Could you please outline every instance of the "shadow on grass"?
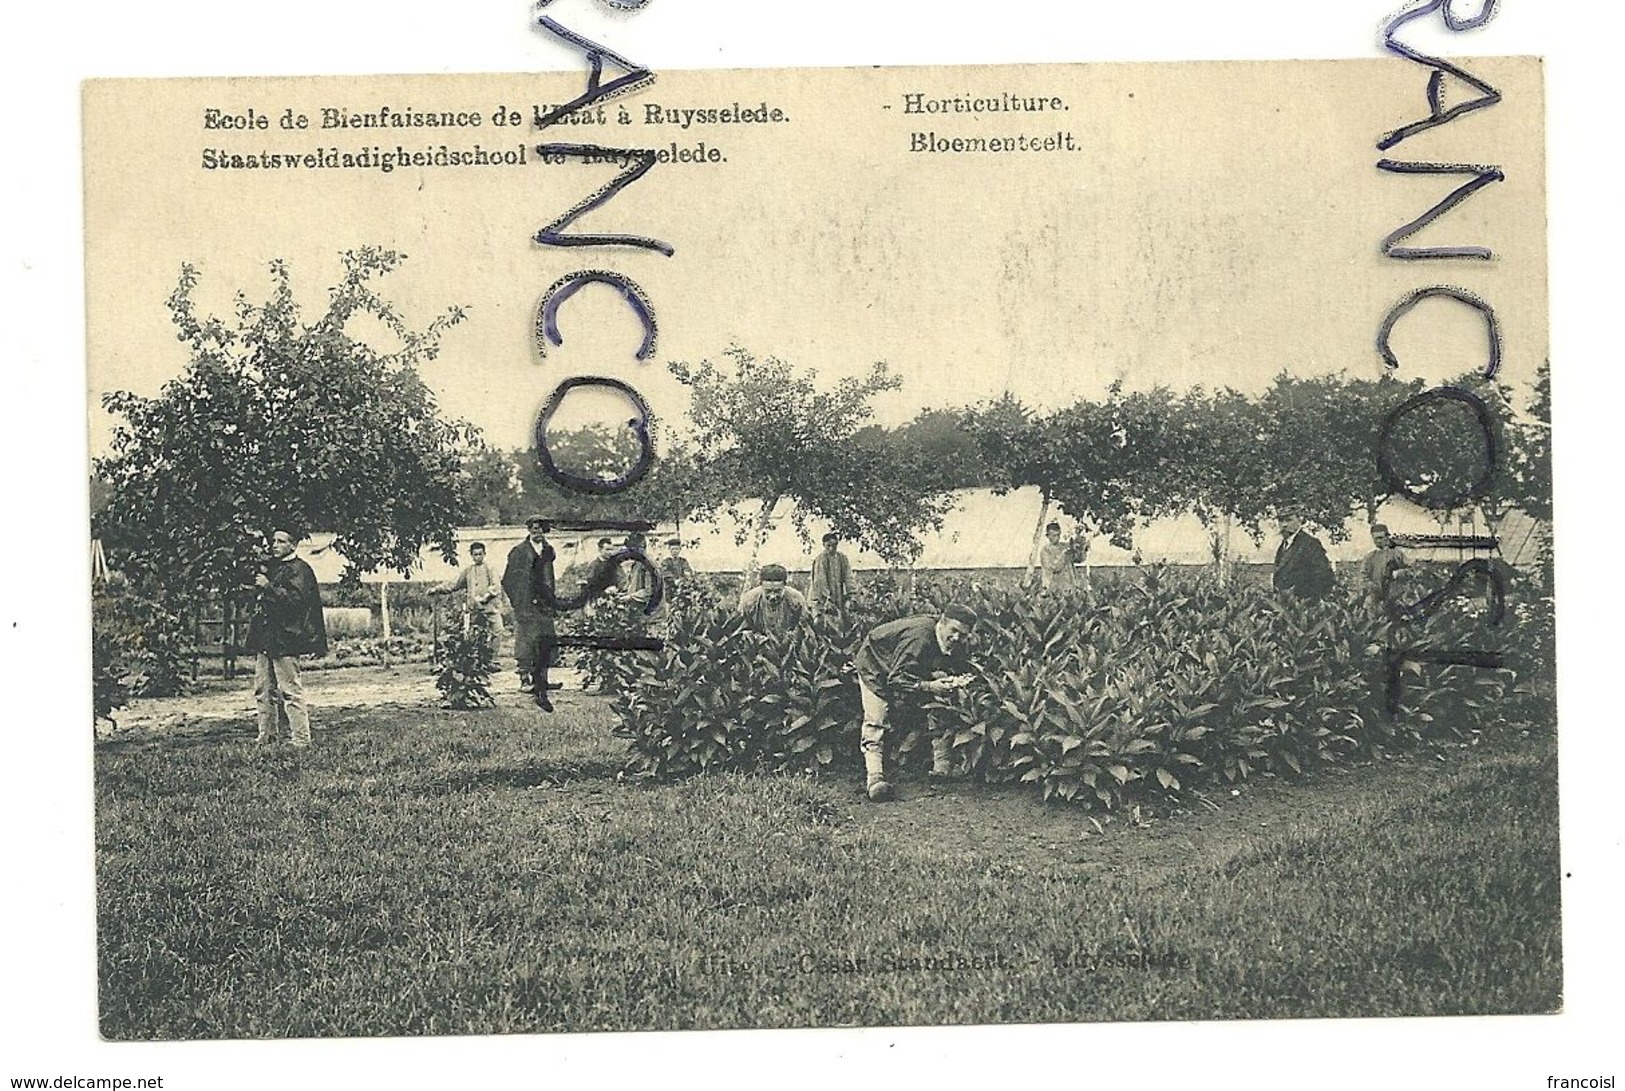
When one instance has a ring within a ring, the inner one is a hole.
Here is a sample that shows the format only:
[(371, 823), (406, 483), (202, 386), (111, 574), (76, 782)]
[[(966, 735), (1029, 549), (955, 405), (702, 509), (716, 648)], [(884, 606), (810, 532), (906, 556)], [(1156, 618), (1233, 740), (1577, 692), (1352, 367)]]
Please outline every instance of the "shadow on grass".
[[(241, 743), (253, 743), (257, 734), (257, 724), (252, 714), (235, 716), (199, 716), (172, 721), (157, 729), (114, 730), (96, 741), (96, 750), (112, 754), (158, 750), (176, 750)], [(343, 736), (378, 730), (381, 720), (408, 715), (418, 717), (443, 711), (406, 703), (320, 709), (312, 718), (313, 733), (317, 744)], [(285, 743), (288, 729), (284, 723), (281, 740)]]
[(538, 760), (515, 764), (441, 772), (406, 787), (421, 796), (440, 796), (493, 789), (550, 787), (557, 788), (584, 781), (613, 781), (624, 767), (624, 762), (588, 759), (584, 760)]

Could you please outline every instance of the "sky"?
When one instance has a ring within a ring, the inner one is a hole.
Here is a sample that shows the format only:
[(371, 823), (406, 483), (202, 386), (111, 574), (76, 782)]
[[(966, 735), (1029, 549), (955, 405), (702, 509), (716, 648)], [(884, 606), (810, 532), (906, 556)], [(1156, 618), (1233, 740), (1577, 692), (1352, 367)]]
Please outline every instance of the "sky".
[[(186, 363), (163, 303), (184, 261), (200, 269), (199, 306), (229, 317), (235, 295), (264, 299), (269, 261), (285, 259), (307, 312), (318, 314), (343, 250), (381, 244), (409, 258), (380, 288), (418, 328), (451, 305), (467, 311), (422, 373), (447, 413), (473, 422), (498, 446), (528, 447), (538, 408), (563, 375), (602, 374), (633, 382), (666, 421), (682, 419), (687, 398), (664, 364), (718, 357), (730, 345), (783, 358), (831, 383), (883, 360), (906, 381), (874, 402), (878, 421), (896, 426), (923, 408), (968, 404), (1010, 393), (1039, 408), (1101, 394), (1108, 385), (1233, 386), (1256, 393), (1278, 372), (1379, 374), (1374, 334), (1386, 310), (1410, 290), (1444, 277), (1490, 301), (1505, 333), (1505, 378), (1523, 383), (1546, 355), (1543, 100), (1538, 61), (1490, 59), (1476, 68), (1505, 91), (1504, 102), (1407, 141), (1394, 154), (1446, 162), (1494, 161), (1507, 174), (1414, 241), (1493, 245), (1495, 262), (1419, 266), (1382, 257), (1379, 240), (1464, 181), (1377, 172), (1372, 138), (1425, 110), (1414, 66), (1395, 62), (1144, 64), (669, 72), (623, 102), (630, 124), (576, 125), (554, 139), (715, 151), (722, 163), (661, 163), (576, 228), (649, 234), (671, 243), (673, 256), (627, 247), (557, 248), (531, 242), (535, 230), (614, 176), (615, 166), (579, 164), (379, 170), (204, 170), (202, 156), (474, 145), (515, 150), (539, 137), (490, 122), (499, 107), (528, 120), (536, 104), (565, 100), (582, 85), (576, 74), (287, 81), (94, 82), (85, 90), (90, 441), (102, 451), (111, 422), (98, 400), (108, 388), (151, 394)], [(1462, 305), (1439, 299), (1420, 306), (1394, 333), (1403, 372), (1444, 379), (1483, 362), (1483, 322)], [(575, 270), (604, 268), (634, 278), (652, 303), (660, 335), (647, 362), (630, 359), (640, 331), (611, 288), (589, 286), (559, 311), (563, 345), (536, 351), (536, 306), (547, 287)], [(210, 109), (232, 116), (379, 112), (379, 107), (479, 114), (482, 128), (229, 130), (207, 128)], [(1025, 134), (1070, 139), (1072, 151), (961, 155), (911, 151), (915, 141)], [(908, 97), (998, 96), (1008, 92), (1053, 103), (1044, 113), (907, 114)], [(783, 110), (780, 124), (646, 125), (648, 112), (729, 106)], [(359, 321), (354, 331), (383, 346), (392, 335)]]

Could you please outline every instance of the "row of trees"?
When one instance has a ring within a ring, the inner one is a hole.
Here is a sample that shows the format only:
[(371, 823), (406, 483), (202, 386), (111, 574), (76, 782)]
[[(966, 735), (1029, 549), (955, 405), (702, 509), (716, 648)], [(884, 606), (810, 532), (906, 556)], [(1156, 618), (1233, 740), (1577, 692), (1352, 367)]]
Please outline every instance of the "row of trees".
[[(1207, 530), (1215, 562), (1224, 560), (1233, 530), (1261, 537), (1267, 518), (1295, 506), (1339, 539), (1351, 514), (1373, 519), (1400, 482), (1423, 500), (1467, 491), (1491, 465), (1492, 489), (1481, 505), (1493, 520), (1511, 505), (1549, 520), (1549, 371), (1542, 367), (1529, 414), (1518, 416), (1507, 386), (1460, 379), (1493, 409), (1488, 437), (1467, 405), (1447, 400), (1424, 404), (1396, 419), (1386, 438), (1393, 478), (1380, 473), (1375, 455), (1389, 415), (1424, 390), (1422, 381), (1280, 374), (1258, 398), (1225, 388), (1126, 392), (1116, 384), (1100, 399), (1081, 398), (1052, 412), (1036, 411), (1010, 396), (961, 409), (930, 409), (895, 430), (867, 423), (870, 398), (899, 384), (883, 365), (824, 394), (810, 373), (733, 348), (719, 364), (672, 365), (693, 393), (694, 441), (667, 453), (651, 483), (619, 507), (665, 519), (706, 519), (725, 503), (751, 502), (744, 540), (752, 558), (778, 513), (786, 515), (806, 538), (811, 524), (825, 525), (902, 564), (917, 552), (920, 533), (939, 527), (951, 489), (1038, 487), (1044, 499), (1034, 541), (1052, 512), (1076, 519), (1086, 540), (1102, 537), (1128, 549), (1135, 527), (1156, 518), (1193, 512)], [(500, 473), (501, 489), (484, 490), (467, 514), (471, 521), (517, 522), (525, 510), (557, 511), (584, 504), (542, 475), (529, 451), (483, 453)], [(609, 476), (636, 456), (631, 433), (598, 426), (554, 438), (555, 458)]]
[[(153, 399), (115, 392), (103, 401), (122, 420), (96, 470), (104, 501), (93, 522), (113, 564), (141, 583), (190, 601), (238, 586), (259, 550), (268, 521), (337, 534), (335, 545), (358, 570), (409, 568), (425, 545), (450, 555), (459, 523), (514, 523), (536, 509), (561, 519), (632, 518), (707, 520), (725, 506), (748, 501), (749, 517), (740, 537), (752, 560), (774, 522), (786, 517), (810, 543), (813, 528), (825, 526), (901, 565), (918, 555), (921, 536), (940, 526), (955, 487), (1038, 487), (1046, 513), (1065, 512), (1090, 536), (1127, 543), (1141, 520), (1190, 511), (1202, 519), (1220, 559), (1233, 527), (1259, 536), (1264, 520), (1283, 506), (1299, 507), (1336, 536), (1351, 513), (1374, 510), (1394, 489), (1373, 458), (1383, 420), (1422, 387), (1416, 380), (1279, 376), (1260, 397), (1225, 389), (1109, 391), (1044, 412), (1007, 397), (967, 408), (927, 410), (899, 429), (872, 421), (872, 401), (902, 383), (883, 363), (826, 389), (812, 372), (735, 347), (718, 360), (669, 365), (691, 396), (686, 427), (657, 429), (659, 459), (648, 477), (618, 497), (588, 497), (560, 487), (542, 472), (533, 453), (492, 450), (470, 423), (445, 419), (417, 372), (464, 313), (453, 307), (420, 329), (408, 325), (375, 286), (404, 259), (392, 250), (370, 249), (345, 254), (344, 275), (313, 322), (299, 313), (285, 264), (272, 263), (272, 295), (258, 305), (239, 295), (231, 322), (197, 314), (198, 274), (186, 267), (167, 304), (190, 361)], [(1396, 477), (1423, 496), (1458, 490), (1481, 473), (1487, 442), (1462, 403), (1442, 400), (1404, 416), (1391, 431), (1389, 449)], [(1511, 503), (1538, 517), (1550, 517), (1549, 374), (1543, 369), (1528, 414), (1515, 413), (1508, 389), (1480, 381), (1471, 386), (1494, 410), (1495, 475), (1489, 510)], [(631, 429), (598, 424), (548, 434), (554, 460), (574, 474), (612, 478), (635, 461), (637, 440)], [(364, 313), (382, 322), (398, 345), (383, 353), (352, 334), (350, 320)]]
[[(1402, 489), (1430, 507), (1471, 490), (1488, 471), (1490, 488), (1479, 504), (1493, 521), (1513, 505), (1539, 517), (1550, 518), (1549, 385), (1549, 368), (1542, 367), (1529, 415), (1518, 414), (1509, 387), (1466, 375), (1455, 384), (1481, 398), (1491, 410), (1488, 432), (1465, 402), (1442, 398), (1398, 412), (1426, 386), (1420, 379), (1277, 375), (1264, 394), (1252, 398), (1230, 388), (1126, 392), (1115, 384), (1101, 400), (1083, 399), (1048, 413), (1035, 412), (1011, 397), (964, 411), (964, 428), (978, 440), (985, 465), (1005, 469), (995, 487), (1036, 486), (1043, 493), (1045, 518), (1052, 504), (1079, 522), (1086, 537), (1102, 536), (1128, 548), (1135, 526), (1150, 519), (1192, 512), (1207, 530), (1215, 562), (1223, 560), (1233, 528), (1261, 539), (1264, 521), (1285, 509), (1297, 508), (1339, 540), (1352, 514), (1375, 520), (1378, 508)], [(1386, 447), (1391, 476), (1379, 470), (1378, 447)]]

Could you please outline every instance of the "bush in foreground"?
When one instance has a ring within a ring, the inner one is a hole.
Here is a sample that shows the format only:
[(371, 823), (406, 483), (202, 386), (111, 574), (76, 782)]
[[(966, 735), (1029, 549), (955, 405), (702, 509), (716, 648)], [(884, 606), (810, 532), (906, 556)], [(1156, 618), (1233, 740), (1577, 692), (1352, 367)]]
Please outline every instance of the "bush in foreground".
[(195, 649), (194, 633), (184, 619), (157, 596), (142, 594), (117, 575), (95, 587), (92, 603), (93, 707), (96, 719), (107, 719), (133, 697), (162, 697), (183, 693), (188, 686)]
[(436, 679), (436, 688), (441, 692), (446, 707), (460, 710), (492, 706), (495, 702), (489, 690), (489, 682), (496, 669), (495, 642), (490, 622), (482, 612), (475, 610), (468, 613), (466, 625), (450, 624), (441, 638), (438, 657), (440, 669)]

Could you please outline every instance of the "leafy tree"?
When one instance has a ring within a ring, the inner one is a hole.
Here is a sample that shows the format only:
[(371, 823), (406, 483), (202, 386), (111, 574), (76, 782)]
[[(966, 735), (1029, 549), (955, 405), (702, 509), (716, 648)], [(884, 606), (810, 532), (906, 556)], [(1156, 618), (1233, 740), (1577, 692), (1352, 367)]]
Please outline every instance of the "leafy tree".
[(893, 446), (902, 457), (910, 458), (918, 464), (921, 474), (930, 479), (937, 487), (950, 490), (988, 486), (995, 482), (996, 476), (983, 463), (981, 448), (975, 436), (965, 428), (964, 412), (947, 409), (924, 409), (910, 421), (893, 430), (870, 424), (854, 433), (854, 444), (867, 451), (887, 444)]
[(1221, 581), (1227, 578), (1232, 530), (1239, 525), (1256, 539), (1262, 536), (1262, 522), (1271, 510), (1271, 484), (1280, 468), (1272, 464), (1268, 430), (1258, 404), (1231, 388), (1210, 391), (1197, 386), (1168, 402), (1169, 419), (1158, 460), (1163, 467), (1163, 484), (1148, 500), (1147, 512), (1153, 515), (1194, 514), (1207, 532), (1210, 554)]
[(1036, 487), (1040, 490), (1041, 505), (1029, 552), (1028, 575), (1036, 565), (1037, 554), (1055, 497), (1054, 490), (1063, 473), (1063, 449), (1043, 416), (1006, 391), (1000, 398), (965, 410), (962, 416), (963, 428), (977, 443), (979, 459), (995, 492), (1001, 496), (1015, 488)]
[(1553, 516), (1553, 491), (1551, 433), (1551, 402), (1550, 363), (1546, 360), (1538, 369), (1529, 411), (1509, 438), (1511, 448), (1509, 461), (1511, 482), (1508, 492), (1510, 500), (1529, 515), (1549, 524)]
[(516, 455), (496, 449), (486, 448), (473, 451), (464, 462), (458, 509), (458, 523), (470, 526), (509, 525), (521, 522), (526, 516), (524, 499), (521, 493)]
[[(186, 602), (240, 585), (272, 524), (299, 531), (328, 530), (354, 570), (409, 569), (427, 544), (452, 557), (465, 462), (478, 437), (472, 425), (444, 419), (415, 368), (438, 355), (442, 335), (464, 316), (453, 306), (421, 329), (412, 329), (373, 285), (405, 260), (395, 251), (367, 248), (343, 254), (344, 274), (320, 315), (307, 323), (293, 297), (290, 273), (282, 261), (271, 262), (272, 291), (265, 303), (255, 304), (239, 293), (231, 321), (199, 314), (193, 298), (200, 273), (186, 264), (167, 305), (190, 361), (153, 399), (119, 391), (103, 397), (105, 409), (123, 418), (114, 433), (109, 456), (96, 460), (96, 474), (109, 485), (108, 503), (93, 523), (114, 565), (147, 584), (165, 587)], [(353, 336), (348, 324), (359, 315), (372, 315), (393, 334), (400, 347), (384, 352)]]
[(1554, 585), (1554, 558), (1551, 528), (1553, 513), (1553, 479), (1552, 474), (1550, 366), (1547, 360), (1538, 370), (1527, 415), (1517, 419), (1508, 436), (1510, 450), (1507, 460), (1506, 491), (1509, 502), (1542, 524), (1536, 533), (1536, 556), (1542, 585), (1549, 596)]
[(1302, 378), (1284, 372), (1278, 375), (1258, 403), (1259, 450), (1265, 455), (1268, 484), (1263, 497), (1267, 512), (1297, 507), (1310, 520), (1323, 526), (1335, 541), (1346, 536), (1345, 523), (1361, 507), (1370, 521), (1390, 489), (1377, 472), (1377, 447), (1387, 413), (1423, 388), (1419, 380), (1403, 382), (1386, 375), (1378, 379), (1351, 378), (1343, 374)]
[[(1515, 486), (1509, 466), (1512, 391), (1502, 383), (1485, 381), (1480, 373), (1468, 373), (1445, 385), (1472, 394), (1484, 403), (1490, 428), (1488, 440), (1473, 408), (1463, 401), (1445, 397), (1419, 403), (1396, 420), (1385, 445), (1395, 476), (1417, 497), (1448, 502), (1447, 497), (1464, 495), (1489, 470), (1488, 493), (1471, 504), (1484, 510), (1492, 520), (1499, 518)], [(1407, 384), (1391, 383), (1388, 398), (1369, 410), (1379, 422), (1408, 398), (1424, 392), (1424, 382), (1416, 379)], [(1378, 476), (1374, 487), (1384, 499), (1402, 493)], [(1435, 509), (1441, 520), (1449, 514), (1445, 509)], [(1373, 450), (1381, 436), (1373, 436)], [(1487, 448), (1493, 443), (1494, 459)], [(1467, 501), (1456, 506), (1465, 509)]]
[(704, 513), (732, 500), (752, 498), (760, 505), (742, 535), (749, 540), (748, 570), (752, 570), (780, 504), (789, 502), (791, 520), (802, 540), (810, 546), (809, 522), (815, 518), (828, 523), (835, 531), (897, 564), (919, 555), (918, 530), (939, 527), (952, 498), (928, 474), (922, 460), (889, 444), (858, 445), (854, 436), (871, 415), (870, 399), (876, 394), (899, 387), (902, 381), (879, 362), (864, 377), (843, 379), (830, 391), (819, 390), (814, 372), (803, 372), (774, 357), (760, 359), (738, 347), (726, 351), (727, 364), (672, 362), (671, 373), (691, 390), (690, 422), (694, 437), (694, 476), (707, 486), (694, 508)]
[[(1264, 517), (1294, 508), (1323, 527), (1334, 541), (1347, 537), (1348, 517), (1359, 512), (1374, 521), (1379, 507), (1398, 493), (1394, 483), (1380, 473), (1377, 458), (1389, 414), (1426, 389), (1423, 381), (1386, 375), (1373, 379), (1337, 375), (1305, 377), (1281, 373), (1261, 397), (1251, 402), (1233, 391), (1188, 392), (1180, 404), (1192, 447), (1183, 457), (1187, 482), (1184, 499), (1214, 535), (1216, 558), (1220, 534), (1231, 521), (1259, 539)], [(1485, 464), (1485, 440), (1469, 406), (1446, 396), (1419, 404), (1395, 420), (1385, 445), (1395, 477), (1422, 498), (1463, 492), (1477, 480)], [(1449, 385), (1472, 392), (1488, 404), (1496, 449), (1505, 451), (1506, 387), (1466, 374)], [(1493, 516), (1502, 505), (1496, 495), (1504, 491), (1498, 469), (1490, 494), (1480, 505)]]
[(1063, 510), (1080, 522), (1089, 536), (1104, 536), (1125, 549), (1132, 545), (1132, 533), (1137, 522), (1168, 506), (1168, 497), (1177, 484), (1178, 436), (1174, 429), (1174, 395), (1165, 387), (1125, 394), (1119, 384), (1113, 384), (1104, 403), (1082, 399), (1054, 413), (1046, 424), (1053, 442), (1063, 451), (1062, 472), (1052, 491)]
[[(537, 451), (516, 450), (507, 455), (516, 472), (515, 523), (534, 512), (557, 520), (587, 522), (597, 519), (666, 521), (679, 522), (706, 505), (706, 499), (715, 492), (697, 466), (692, 453), (680, 444), (663, 442), (664, 436), (655, 434), (655, 461), (646, 476), (620, 493), (597, 495), (574, 490), (555, 481), (544, 471)], [(619, 433), (603, 425), (594, 425), (550, 435), (549, 448), (557, 466), (571, 474), (613, 480), (638, 460), (638, 442), (629, 429)]]
[(1038, 487), (1042, 500), (1029, 555), (1029, 572), (1034, 564), (1053, 505), (1080, 524), (1080, 543), (1086, 554), (1092, 539), (1103, 536), (1124, 547), (1131, 546), (1133, 530), (1139, 519), (1176, 510), (1182, 501), (1174, 462), (1179, 437), (1173, 413), (1174, 396), (1164, 388), (1127, 394), (1115, 383), (1103, 402), (1082, 398), (1047, 415), (1037, 414), (1009, 395), (966, 412), (965, 427), (978, 439), (983, 463), (999, 491), (1026, 486)]

